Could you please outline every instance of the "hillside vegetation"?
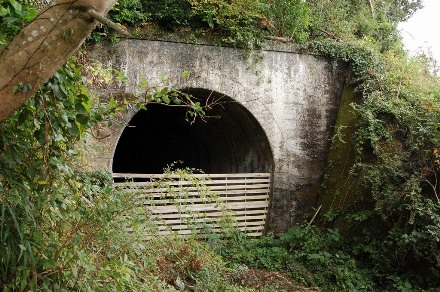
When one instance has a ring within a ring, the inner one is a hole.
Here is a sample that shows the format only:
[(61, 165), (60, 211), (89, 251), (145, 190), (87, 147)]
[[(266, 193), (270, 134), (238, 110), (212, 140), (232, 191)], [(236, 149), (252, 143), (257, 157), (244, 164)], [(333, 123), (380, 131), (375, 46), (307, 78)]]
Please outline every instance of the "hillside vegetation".
[[(145, 239), (145, 231), (153, 234), (157, 224), (135, 202), (137, 197), (112, 188), (110, 174), (85, 171), (79, 145), (92, 128), (110, 123), (126, 105), (91, 92), (82, 77), (95, 69), (82, 58), (81, 51), (61, 68), (39, 91), (37, 95), (0, 126), (0, 290), (7, 291), (65, 290), (94, 291), (120, 290), (127, 291), (317, 291), (415, 291), (440, 289), (440, 86), (436, 62), (427, 54), (411, 57), (403, 50), (397, 24), (409, 18), (421, 5), (421, 0), (311, 0), (307, 1), (203, 0), (119, 0), (108, 17), (130, 28), (134, 36), (141, 35), (146, 27), (215, 39), (224, 44), (258, 51), (268, 39), (297, 43), (304, 52), (317, 54), (332, 61), (335, 67), (343, 63), (347, 65), (349, 72), (319, 202), (323, 208), (312, 224), (299, 224), (283, 234), (252, 240), (225, 223), (222, 235), (209, 234), (202, 241), (195, 238), (155, 237)], [(4, 46), (40, 9), (38, 2), (25, 0), (0, 0), (0, 45)], [(113, 31), (102, 25), (91, 37), (91, 42), (106, 38), (117, 41)], [(148, 97), (166, 103), (169, 96), (152, 91)], [(113, 71), (106, 83), (122, 75)], [(192, 113), (204, 115), (203, 109), (195, 108)]]

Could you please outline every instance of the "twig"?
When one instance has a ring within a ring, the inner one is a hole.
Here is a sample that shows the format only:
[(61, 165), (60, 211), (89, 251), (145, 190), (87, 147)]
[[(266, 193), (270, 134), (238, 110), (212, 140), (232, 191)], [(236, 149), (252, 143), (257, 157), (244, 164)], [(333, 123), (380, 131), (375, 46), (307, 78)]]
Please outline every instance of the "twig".
[(401, 89), (402, 83), (401, 79), (399, 82), (399, 83), (397, 95), (397, 98), (401, 97), (400, 96)]
[(309, 222), (307, 226), (310, 226), (313, 222), (320, 210), (321, 210), (322, 206), (321, 204), (319, 207), (320, 208), (318, 208), (310, 222)]
[(429, 179), (425, 179), (426, 182), (430, 185), (433, 190), (433, 192), (437, 200), (438, 204), (440, 204), (440, 200), (439, 196), (437, 192), (438, 179), (437, 178), (437, 174), (434, 170), (435, 183), (434, 184), (429, 181)]
[(319, 31), (330, 37), (339, 41), (341, 41), (341, 38), (336, 35), (335, 34), (322, 29), (318, 29), (318, 31)]
[(373, 18), (375, 18), (375, 11), (374, 7), (373, 0), (369, 0), (370, 7)]
[(265, 39), (270, 40), (286, 43), (290, 41), (289, 39), (284, 37), (270, 36), (265, 36)]

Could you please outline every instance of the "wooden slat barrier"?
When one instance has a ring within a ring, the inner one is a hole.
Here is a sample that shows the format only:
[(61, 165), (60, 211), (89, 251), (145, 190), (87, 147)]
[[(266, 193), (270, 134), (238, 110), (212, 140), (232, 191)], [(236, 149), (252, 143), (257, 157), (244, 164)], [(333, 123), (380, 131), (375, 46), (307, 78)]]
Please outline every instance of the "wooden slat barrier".
[(186, 179), (178, 175), (160, 174), (142, 174), (114, 173), (114, 186), (139, 194), (140, 202), (148, 208), (156, 218), (160, 219), (159, 234), (167, 235), (175, 232), (179, 234), (190, 234), (195, 230), (200, 230), (207, 227), (213, 232), (220, 232), (223, 223), (227, 218), (225, 214), (233, 217), (232, 222), (241, 230), (251, 236), (261, 236), (264, 231), (268, 209), (271, 182), (269, 173), (210, 174), (194, 174), (190, 176), (195, 179)]

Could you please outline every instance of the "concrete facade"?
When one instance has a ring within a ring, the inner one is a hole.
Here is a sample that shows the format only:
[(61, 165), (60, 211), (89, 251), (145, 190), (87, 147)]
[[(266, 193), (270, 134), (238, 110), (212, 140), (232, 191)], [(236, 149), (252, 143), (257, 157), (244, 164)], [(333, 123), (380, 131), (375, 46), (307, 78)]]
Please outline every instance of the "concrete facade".
[[(168, 42), (128, 39), (112, 45), (99, 44), (89, 51), (89, 56), (107, 66), (111, 66), (123, 72), (128, 78), (129, 82), (111, 90), (124, 93), (136, 93), (139, 80), (143, 77), (152, 82), (158, 82), (163, 74), (173, 80), (180, 80), (180, 87), (213, 91), (231, 98), (248, 111), (264, 132), (272, 157), (269, 171), (273, 172), (273, 192), (270, 202), (270, 212), (266, 230), (276, 232), (284, 231), (292, 224), (301, 220), (305, 212), (309, 211), (316, 201), (325, 166), (331, 138), (338, 111), (340, 98), (344, 84), (345, 73), (334, 69), (328, 61), (306, 54), (295, 53), (288, 49), (280, 50), (263, 50), (263, 59), (250, 67), (249, 62), (244, 59), (242, 50), (231, 48)], [(112, 171), (112, 162), (115, 149), (125, 127), (125, 124), (114, 124), (111, 129), (101, 129), (102, 139), (96, 140), (92, 143), (99, 149), (97, 153), (91, 155), (97, 162), (99, 167)], [(128, 109), (124, 119), (128, 123), (137, 112)], [(182, 80), (181, 75), (184, 70), (191, 71), (191, 77)], [(229, 122), (226, 127), (233, 127), (233, 123)]]

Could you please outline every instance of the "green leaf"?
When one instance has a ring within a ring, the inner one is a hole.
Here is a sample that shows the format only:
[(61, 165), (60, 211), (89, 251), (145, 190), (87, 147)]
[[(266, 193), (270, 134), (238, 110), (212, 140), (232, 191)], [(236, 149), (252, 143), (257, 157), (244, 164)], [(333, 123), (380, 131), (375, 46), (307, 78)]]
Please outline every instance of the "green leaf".
[(166, 104), (169, 104), (171, 102), (168, 96), (169, 95), (164, 95), (163, 94), (162, 99)]
[(114, 72), (119, 80), (123, 83), (127, 82), (128, 81), (128, 77), (122, 72), (116, 69), (113, 69)]
[(22, 5), (21, 5), (17, 2), (15, 0), (11, 0), (9, 1), (12, 6), (15, 10), (17, 12), (21, 11), (22, 9)]
[(74, 267), (72, 267), (72, 274), (75, 279), (78, 277), (78, 268)]
[(14, 94), (20, 89), (19, 86), (20, 85), (15, 85), (14, 87), (13, 85), (12, 91)]
[(184, 78), (186, 78), (190, 77), (191, 73), (190, 71), (185, 70), (184, 72), (183, 70), (182, 77)]
[(87, 110), (83, 103), (79, 102), (81, 103), (76, 103), (75, 106), (75, 110), (77, 113), (81, 113), (82, 114), (87, 113)]
[(40, 121), (36, 118), (34, 118), (33, 121), (34, 127), (35, 125), (36, 130), (39, 130), (40, 128)]
[(309, 254), (308, 257), (310, 259), (319, 259), (323, 256), (320, 254)]
[(200, 102), (196, 102), (193, 104), (193, 108), (198, 111), (202, 110), (202, 108), (200, 104)]
[(0, 7), (0, 16), (4, 16), (10, 14), (10, 13), (9, 9), (8, 9), (4, 7)]
[(87, 125), (88, 121), (88, 116), (87, 116), (83, 114), (79, 114), (77, 115), (76, 116), (76, 121), (81, 125)]
[(139, 104), (138, 106), (137, 104), (137, 109), (140, 110), (147, 110), (146, 106), (143, 104)]
[(21, 281), (20, 287), (20, 291), (25, 291), (26, 285), (27, 287), (27, 282), (26, 278), (23, 278)]
[(66, 96), (62, 89), (60, 88), (59, 84), (52, 84), (52, 89), (55, 96), (58, 100), (63, 100), (65, 97)]
[(64, 136), (59, 133), (57, 133), (54, 138), (55, 141), (57, 142), (61, 141), (65, 141), (65, 140)]
[(115, 108), (117, 105), (115, 98), (114, 100), (112, 97), (109, 101), (108, 107), (111, 108)]

